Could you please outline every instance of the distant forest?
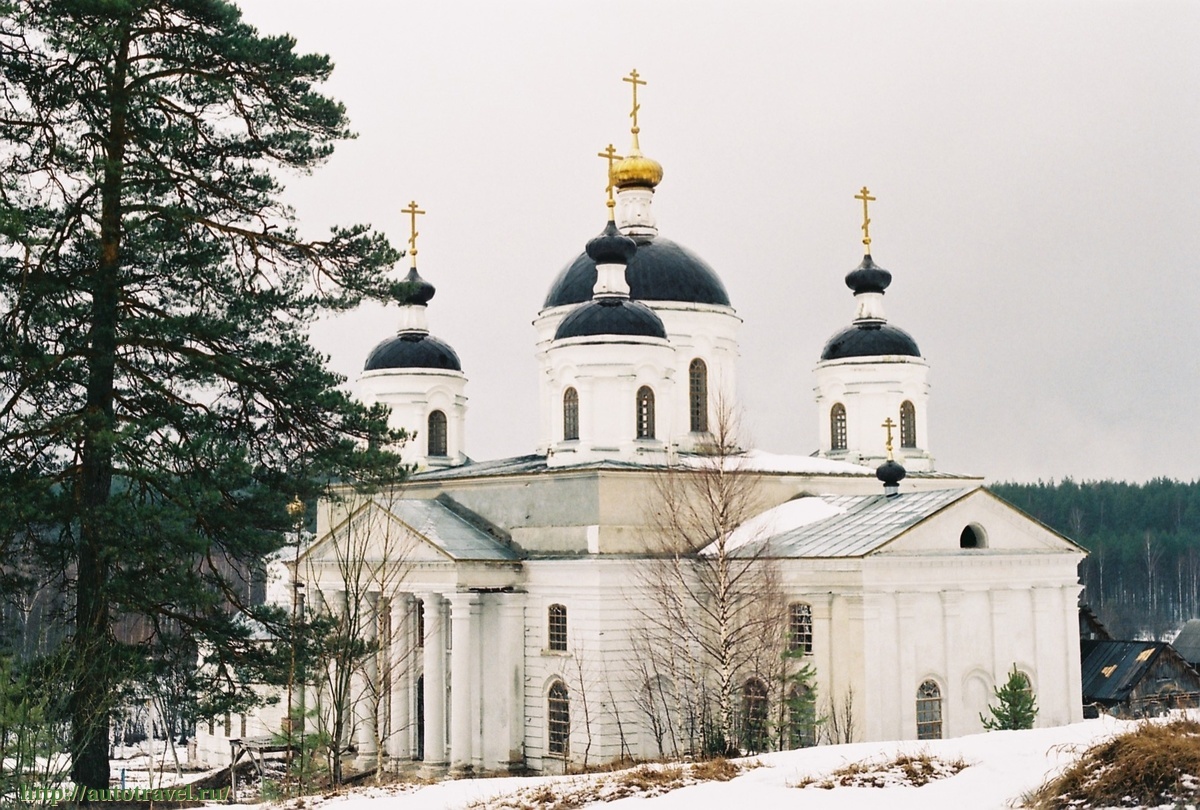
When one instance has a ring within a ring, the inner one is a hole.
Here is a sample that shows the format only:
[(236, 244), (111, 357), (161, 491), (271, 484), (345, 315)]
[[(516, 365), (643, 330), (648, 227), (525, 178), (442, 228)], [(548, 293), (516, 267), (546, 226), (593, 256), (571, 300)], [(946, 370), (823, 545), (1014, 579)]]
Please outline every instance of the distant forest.
[(1173, 640), (1173, 635), (1186, 619), (1200, 617), (1200, 481), (1185, 483), (1162, 478), (1142, 484), (1108, 481), (1042, 483), (1031, 484), (1001, 483), (988, 487), (996, 494), (1086, 548), (1090, 553), (1079, 569), (1085, 589), (1083, 597), (1116, 638)]

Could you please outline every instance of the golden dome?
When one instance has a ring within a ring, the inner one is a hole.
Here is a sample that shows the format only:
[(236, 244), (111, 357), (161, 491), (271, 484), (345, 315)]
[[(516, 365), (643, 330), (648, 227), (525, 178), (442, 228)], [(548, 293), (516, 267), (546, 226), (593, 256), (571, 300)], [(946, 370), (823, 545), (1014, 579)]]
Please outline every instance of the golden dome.
[(614, 185), (618, 188), (639, 187), (654, 188), (660, 183), (663, 177), (663, 169), (660, 163), (643, 155), (639, 151), (635, 152), (613, 164), (611, 177)]

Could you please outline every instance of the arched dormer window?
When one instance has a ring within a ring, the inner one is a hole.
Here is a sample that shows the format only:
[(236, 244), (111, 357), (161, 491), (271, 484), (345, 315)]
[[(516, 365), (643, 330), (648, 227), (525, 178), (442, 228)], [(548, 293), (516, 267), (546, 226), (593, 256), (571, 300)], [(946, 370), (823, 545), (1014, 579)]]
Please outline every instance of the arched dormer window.
[(916, 425), (915, 408), (912, 402), (905, 400), (900, 407), (900, 443), (902, 448), (917, 448)]
[(447, 430), (447, 417), (441, 410), (434, 410), (429, 415), (428, 419), (427, 446), (428, 456), (435, 457), (445, 457), (448, 453)]
[(560, 651), (565, 652), (567, 648), (567, 608), (561, 604), (552, 604), (548, 610), (548, 649), (552, 651)]
[(916, 702), (917, 718), (917, 740), (941, 739), (943, 735), (942, 730), (942, 699), (940, 688), (937, 683), (931, 680), (927, 680), (921, 684), (918, 690)]
[(689, 369), (689, 396), (690, 428), (691, 432), (708, 432), (708, 409), (707, 366), (702, 359), (696, 358), (691, 363)]
[(565, 757), (569, 755), (570, 716), (569, 693), (564, 683), (560, 680), (556, 680), (551, 686), (547, 694), (547, 754), (554, 756)]
[(563, 440), (577, 440), (579, 436), (579, 400), (577, 390), (569, 386), (563, 394)]
[(831, 450), (843, 450), (847, 449), (847, 418), (845, 406), (840, 403), (836, 403), (832, 408), (830, 414), (831, 438)]
[(637, 428), (636, 439), (655, 439), (655, 421), (654, 392), (647, 386), (643, 386), (637, 391), (636, 406), (636, 420)]
[(977, 523), (973, 523), (966, 526), (960, 534), (960, 548), (967, 549), (981, 549), (987, 547), (986, 531)]

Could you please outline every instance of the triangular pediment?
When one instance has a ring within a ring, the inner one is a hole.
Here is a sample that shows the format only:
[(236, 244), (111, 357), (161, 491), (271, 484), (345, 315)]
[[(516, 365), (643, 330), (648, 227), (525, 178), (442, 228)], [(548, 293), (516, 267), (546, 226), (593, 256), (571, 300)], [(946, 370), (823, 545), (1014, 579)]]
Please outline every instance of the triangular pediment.
[(904, 554), (961, 551), (1025, 553), (1086, 553), (1081, 547), (983, 488), (979, 488), (933, 512), (874, 550), (873, 554)]

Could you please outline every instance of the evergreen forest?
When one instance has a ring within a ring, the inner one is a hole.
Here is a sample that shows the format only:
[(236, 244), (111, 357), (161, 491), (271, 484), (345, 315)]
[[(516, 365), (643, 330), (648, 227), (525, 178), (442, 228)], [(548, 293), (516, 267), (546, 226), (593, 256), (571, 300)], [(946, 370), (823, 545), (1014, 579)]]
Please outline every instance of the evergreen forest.
[(1069, 478), (1059, 482), (1001, 483), (990, 486), (991, 491), (1087, 549), (1089, 554), (1080, 566), (1080, 578), (1085, 587), (1082, 599), (1094, 610), (1115, 638), (1172, 640), (1184, 621), (1200, 616), (1200, 480), (1187, 483), (1161, 478), (1144, 483), (1089, 481), (1079, 483)]

